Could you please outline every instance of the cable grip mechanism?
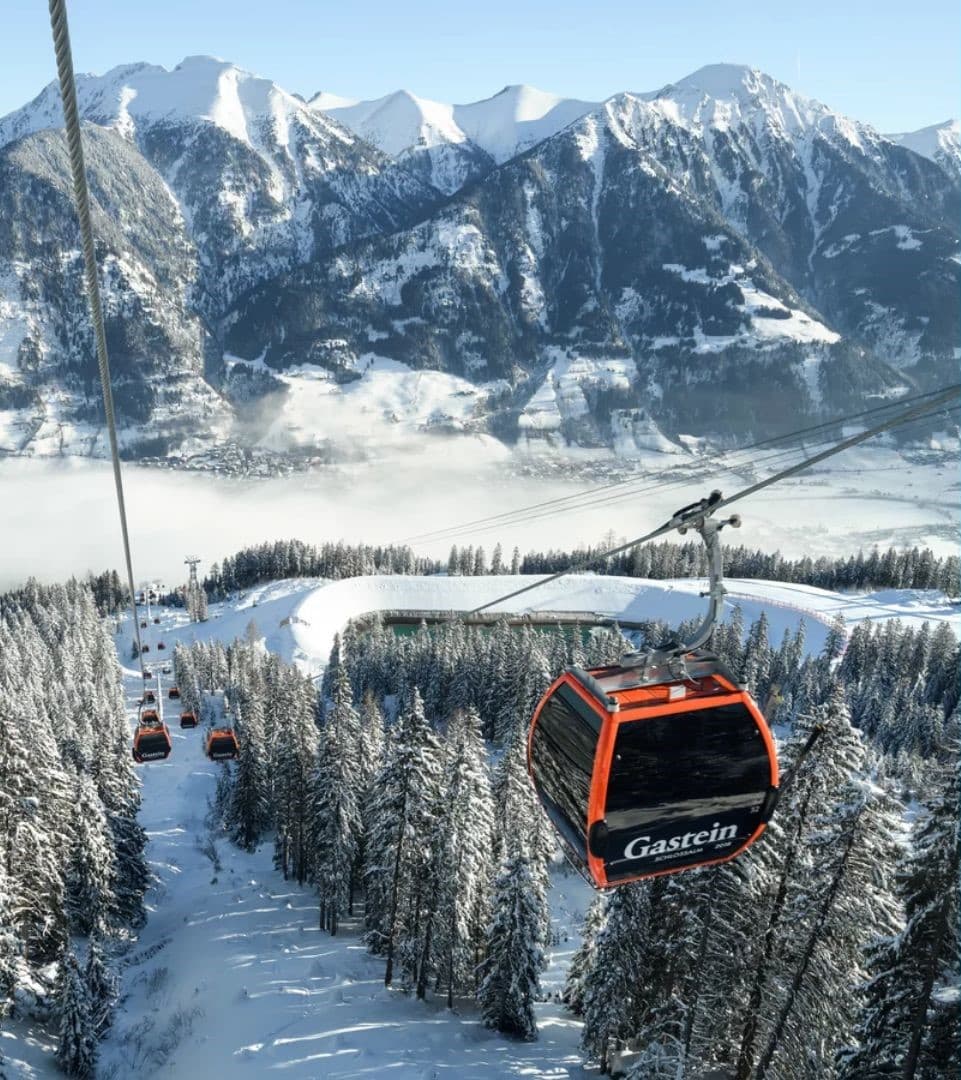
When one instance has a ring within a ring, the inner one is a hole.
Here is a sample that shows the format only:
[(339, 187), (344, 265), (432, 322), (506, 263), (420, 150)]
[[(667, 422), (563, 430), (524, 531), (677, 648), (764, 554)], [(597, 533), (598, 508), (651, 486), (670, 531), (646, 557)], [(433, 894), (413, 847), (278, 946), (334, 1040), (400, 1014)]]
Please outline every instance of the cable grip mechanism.
[(674, 642), (660, 649), (628, 654), (621, 661), (623, 665), (640, 668), (642, 679), (659, 679), (664, 672), (675, 678), (688, 677), (684, 657), (699, 648), (709, 639), (723, 607), (726, 590), (723, 584), (723, 559), (718, 533), (726, 526), (737, 528), (741, 525), (740, 515), (734, 514), (725, 519), (715, 520), (712, 515), (723, 500), (722, 492), (714, 489), (709, 496), (676, 511), (667, 524), (667, 528), (676, 528), (681, 536), (692, 530), (696, 531), (704, 542), (707, 554), (709, 589), (699, 595), (709, 599), (708, 611), (688, 642)]

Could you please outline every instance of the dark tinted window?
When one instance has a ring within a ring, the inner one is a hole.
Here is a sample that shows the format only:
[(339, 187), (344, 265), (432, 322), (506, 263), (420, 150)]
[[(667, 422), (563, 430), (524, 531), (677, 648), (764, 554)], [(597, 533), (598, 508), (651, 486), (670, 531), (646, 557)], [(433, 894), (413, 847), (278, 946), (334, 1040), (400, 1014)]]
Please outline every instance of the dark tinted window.
[(535, 784), (546, 810), (555, 826), (577, 854), (584, 858), (586, 854), (586, 839), (587, 811), (596, 745), (600, 728), (600, 718), (566, 686), (562, 685), (554, 693), (542, 709), (535, 727), (531, 750), (532, 770)]
[(166, 753), (169, 748), (166, 735), (160, 730), (156, 733), (152, 733), (141, 736), (138, 743), (138, 749), (141, 754), (146, 755), (161, 753)]
[(770, 782), (770, 766), (764, 739), (749, 711), (738, 703), (621, 724), (618, 731), (608, 786), (605, 820), (610, 833), (604, 847), (609, 876), (628, 876), (718, 858), (740, 846), (756, 829)]

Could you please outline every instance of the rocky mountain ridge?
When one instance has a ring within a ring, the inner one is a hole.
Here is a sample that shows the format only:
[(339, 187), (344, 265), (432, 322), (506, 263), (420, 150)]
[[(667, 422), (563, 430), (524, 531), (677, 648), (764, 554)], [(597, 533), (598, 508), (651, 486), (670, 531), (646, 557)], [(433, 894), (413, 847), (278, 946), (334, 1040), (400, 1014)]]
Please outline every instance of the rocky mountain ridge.
[[(319, 426), (331, 404), (375, 410), (373, 420), (419, 429), (484, 431), (531, 451), (599, 448), (625, 455), (683, 447), (683, 436), (728, 438), (783, 430), (877, 397), (950, 379), (958, 341), (958, 221), (961, 169), (936, 139), (886, 138), (750, 68), (713, 65), (654, 93), (622, 93), (597, 106), (515, 86), (471, 106), (446, 106), (409, 95), (358, 103), (322, 94), (308, 102), (223, 61), (191, 57), (172, 71), (136, 64), (78, 80), (118, 399), (130, 457), (188, 456), (234, 443), (337, 459), (336, 434)], [(101, 452), (94, 360), (87, 327), (55, 86), (0, 122), (0, 452)], [(410, 393), (408, 372), (420, 372), (436, 390), (428, 416)]]

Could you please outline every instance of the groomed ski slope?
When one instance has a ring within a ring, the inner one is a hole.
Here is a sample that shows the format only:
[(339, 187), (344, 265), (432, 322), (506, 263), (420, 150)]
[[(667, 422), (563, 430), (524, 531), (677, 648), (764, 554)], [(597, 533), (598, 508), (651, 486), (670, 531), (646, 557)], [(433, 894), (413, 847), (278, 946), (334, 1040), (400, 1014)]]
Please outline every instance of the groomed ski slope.
[[(219, 769), (202, 755), (203, 728), (181, 732), (174, 711), (169, 712), (174, 750), (170, 760), (140, 767), (144, 786), (141, 820), (150, 837), (148, 855), (158, 882), (147, 897), (150, 919), (123, 963), (122, 1002), (112, 1031), (101, 1049), (101, 1079), (162, 1076), (190, 1079), (277, 1076), (308, 1078), (386, 1077), (408, 1080), (512, 1077), (553, 1078), (594, 1075), (580, 1064), (579, 1025), (556, 1000), (537, 1005), (540, 1040), (532, 1044), (514, 1043), (482, 1028), (473, 1004), (462, 1001), (451, 1014), (437, 1001), (422, 1003), (383, 987), (383, 961), (368, 955), (352, 922), (334, 939), (319, 931), (313, 891), (285, 882), (272, 866), (269, 842), (252, 856), (209, 834), (207, 814)], [(183, 612), (159, 608), (160, 625), (147, 628), (153, 662), (170, 657), (176, 641), (231, 639), (244, 634), (252, 620), (266, 648), (316, 674), (322, 671), (334, 636), (352, 616), (376, 610), (448, 610), (475, 606), (536, 578), (424, 578), (364, 577), (331, 583), (295, 579), (256, 587), (227, 603), (212, 605), (208, 623), (189, 626)], [(850, 628), (860, 620), (945, 621), (961, 631), (960, 609), (938, 593), (898, 591), (846, 596), (804, 586), (758, 581), (727, 581), (732, 600), (742, 605), (746, 624), (766, 610), (773, 640), (805, 618), (808, 649), (818, 651), (836, 613), (843, 614)], [(520, 598), (504, 610), (596, 611), (626, 619), (661, 618), (675, 622), (701, 612), (703, 581), (650, 581), (577, 574)], [(587, 886), (558, 866), (552, 898), (560, 944), (553, 948), (543, 987), (547, 996), (559, 990), (591, 895)], [(36, 1025), (5, 1022), (2, 1042), (8, 1073), (19, 1078), (57, 1077), (51, 1036)], [(116, 637), (122, 663), (129, 663), (130, 623), (123, 623)], [(130, 703), (140, 691), (139, 672), (126, 667), (125, 684)]]

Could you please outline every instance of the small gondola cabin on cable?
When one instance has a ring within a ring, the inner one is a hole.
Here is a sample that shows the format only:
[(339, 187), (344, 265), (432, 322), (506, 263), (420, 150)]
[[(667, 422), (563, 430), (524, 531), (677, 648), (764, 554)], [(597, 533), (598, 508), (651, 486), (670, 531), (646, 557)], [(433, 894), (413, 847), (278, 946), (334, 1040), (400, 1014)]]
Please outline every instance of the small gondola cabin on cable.
[(181, 695), (178, 687), (170, 687), (168, 691), (168, 698), (171, 700), (175, 700), (180, 699)]
[(196, 713), (192, 710), (186, 710), (180, 714), (180, 727), (184, 729), (188, 728), (192, 729), (198, 727), (198, 719)]
[(133, 757), (139, 764), (145, 761), (167, 759), (173, 746), (168, 728), (159, 718), (155, 710), (145, 710), (134, 736)]
[(213, 728), (207, 738), (205, 750), (207, 757), (213, 760), (231, 760), (237, 757), (239, 748), (235, 734), (231, 728)]
[(653, 681), (643, 678), (636, 667), (614, 666), (584, 672), (570, 667), (551, 685), (534, 714), (528, 745), (529, 770), (541, 803), (578, 867), (600, 888), (725, 861), (739, 855), (762, 834), (777, 798), (778, 768), (774, 744), (764, 718), (749, 695), (713, 655), (699, 652), (685, 657), (687, 676), (682, 680)]

